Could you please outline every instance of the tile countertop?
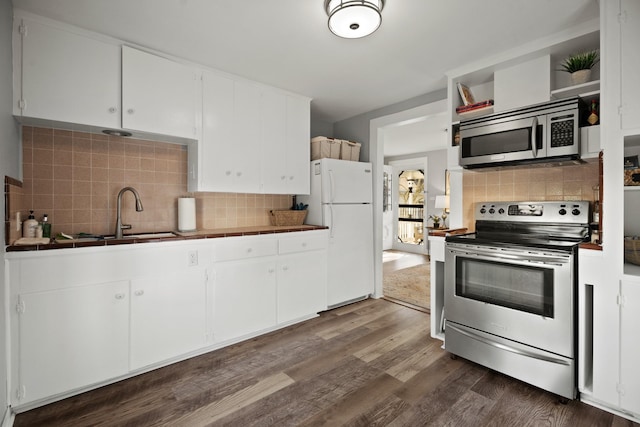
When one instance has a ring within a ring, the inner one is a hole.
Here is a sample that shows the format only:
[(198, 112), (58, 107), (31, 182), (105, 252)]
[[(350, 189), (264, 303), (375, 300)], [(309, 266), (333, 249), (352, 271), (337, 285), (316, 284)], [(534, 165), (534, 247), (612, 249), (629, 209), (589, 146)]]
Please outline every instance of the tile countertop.
[(259, 226), (217, 229), (210, 229), (191, 232), (184, 232), (172, 231), (176, 236), (164, 237), (155, 237), (133, 238), (98, 240), (80, 239), (57, 241), (53, 241), (47, 244), (29, 245), (10, 245), (6, 247), (6, 252), (30, 251), (72, 248), (105, 246), (170, 241), (194, 239), (205, 239), (268, 234), (318, 230), (329, 228), (325, 226), (305, 225), (297, 225), (295, 226)]

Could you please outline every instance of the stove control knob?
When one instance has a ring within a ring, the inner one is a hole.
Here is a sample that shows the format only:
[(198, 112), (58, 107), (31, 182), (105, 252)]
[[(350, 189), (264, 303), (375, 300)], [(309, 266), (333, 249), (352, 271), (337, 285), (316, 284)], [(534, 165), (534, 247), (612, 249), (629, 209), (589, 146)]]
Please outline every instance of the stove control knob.
[(563, 208), (559, 210), (559, 214), (562, 215), (566, 215), (567, 211)]
[(481, 208), (480, 211), (481, 214), (485, 214), (486, 213), (486, 209), (485, 208)]
[(503, 208), (500, 208), (498, 211), (499, 214), (504, 214), (504, 212), (505, 212)]
[(573, 209), (572, 212), (572, 214), (576, 216), (579, 215), (581, 214), (579, 213), (581, 213), (579, 209)]
[(495, 213), (495, 209), (494, 208), (490, 208), (489, 211), (490, 214), (494, 214)]

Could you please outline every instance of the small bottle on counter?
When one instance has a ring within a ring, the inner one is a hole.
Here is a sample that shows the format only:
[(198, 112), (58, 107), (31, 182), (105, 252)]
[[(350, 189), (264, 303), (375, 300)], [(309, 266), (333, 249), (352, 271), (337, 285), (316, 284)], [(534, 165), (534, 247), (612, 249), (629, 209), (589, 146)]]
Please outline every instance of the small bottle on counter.
[(48, 214), (44, 214), (43, 217), (41, 225), (42, 227), (42, 237), (49, 238), (51, 237), (51, 223), (48, 222)]
[(38, 224), (37, 228), (36, 229), (36, 238), (42, 238), (43, 236), (43, 229), (41, 224)]
[(38, 226), (38, 222), (35, 219), (33, 210), (30, 210), (30, 215), (29, 213), (28, 219), (23, 222), (23, 237), (32, 237), (32, 238), (36, 237), (36, 230)]

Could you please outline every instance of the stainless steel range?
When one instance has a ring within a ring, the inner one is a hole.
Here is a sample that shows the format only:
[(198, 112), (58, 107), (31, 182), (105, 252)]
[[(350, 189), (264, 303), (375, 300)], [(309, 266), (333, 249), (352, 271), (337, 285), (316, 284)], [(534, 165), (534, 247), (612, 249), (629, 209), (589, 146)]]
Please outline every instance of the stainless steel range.
[(576, 398), (576, 350), (577, 248), (579, 243), (589, 239), (589, 203), (585, 201), (565, 202), (482, 202), (475, 205), (476, 233), (447, 237), (445, 255), (445, 347), (447, 351), (570, 399)]

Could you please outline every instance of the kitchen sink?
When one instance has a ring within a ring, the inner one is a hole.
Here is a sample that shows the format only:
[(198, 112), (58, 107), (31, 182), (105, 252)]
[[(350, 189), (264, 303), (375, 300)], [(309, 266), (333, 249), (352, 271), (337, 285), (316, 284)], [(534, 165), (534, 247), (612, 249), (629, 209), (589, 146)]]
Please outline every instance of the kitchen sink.
[[(166, 232), (155, 232), (125, 235), (121, 238), (125, 240), (140, 239), (156, 239), (176, 237), (179, 236), (173, 232), (168, 231)], [(66, 242), (74, 243), (99, 241), (106, 240), (115, 240), (115, 235), (100, 236), (102, 235), (82, 234), (82, 233), (75, 238), (71, 239), (62, 239), (56, 240), (61, 243)]]
[[(178, 235), (172, 232), (155, 232), (151, 233), (145, 233), (135, 234), (123, 235), (123, 239), (145, 239), (162, 238), (175, 237)], [(110, 240), (115, 238), (115, 236), (105, 236), (104, 239), (106, 240)]]
[(156, 233), (144, 233), (140, 234), (124, 235), (123, 238), (128, 239), (133, 238), (137, 239), (158, 238), (176, 237), (177, 235), (175, 233), (171, 232), (158, 232)]

